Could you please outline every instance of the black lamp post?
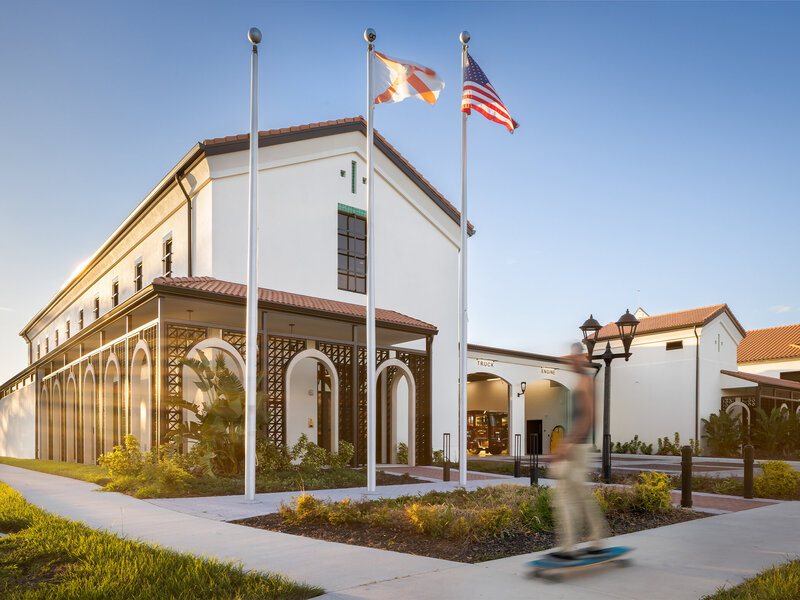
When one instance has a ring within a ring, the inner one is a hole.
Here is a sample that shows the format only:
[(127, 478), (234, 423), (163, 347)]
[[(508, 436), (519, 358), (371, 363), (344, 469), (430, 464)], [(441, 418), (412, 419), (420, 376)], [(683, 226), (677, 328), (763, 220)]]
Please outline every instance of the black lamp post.
[(598, 355), (594, 355), (594, 348), (597, 341), (597, 337), (602, 327), (598, 321), (591, 315), (580, 328), (584, 336), (583, 342), (587, 348), (589, 360), (601, 359), (605, 362), (604, 381), (604, 401), (602, 455), (602, 478), (605, 483), (611, 483), (610, 434), (610, 368), (612, 360), (623, 356), (627, 362), (631, 356), (630, 348), (639, 321), (627, 310), (616, 323), (619, 335), (622, 340), (624, 353), (613, 353), (609, 341), (603, 353)]

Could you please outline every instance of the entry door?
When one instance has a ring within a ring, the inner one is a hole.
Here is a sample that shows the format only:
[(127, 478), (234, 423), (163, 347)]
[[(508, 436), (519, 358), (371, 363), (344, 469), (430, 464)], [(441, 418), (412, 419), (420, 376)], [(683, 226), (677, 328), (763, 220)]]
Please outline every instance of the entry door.
[(543, 435), (543, 420), (526, 420), (526, 454), (532, 454), (532, 443), (534, 434), (538, 435), (536, 449), (536, 453), (540, 455), (542, 454), (543, 443), (542, 439)]

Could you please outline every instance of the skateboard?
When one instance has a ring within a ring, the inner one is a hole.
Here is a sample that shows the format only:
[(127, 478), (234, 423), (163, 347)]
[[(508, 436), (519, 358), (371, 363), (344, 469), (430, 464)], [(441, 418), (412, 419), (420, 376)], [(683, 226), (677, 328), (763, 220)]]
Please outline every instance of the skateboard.
[(533, 568), (534, 577), (558, 575), (563, 572), (612, 562), (616, 562), (620, 566), (627, 566), (631, 560), (626, 555), (632, 551), (631, 547), (618, 546), (605, 548), (599, 553), (580, 553), (575, 559), (561, 559), (554, 556), (550, 553), (536, 560), (527, 562), (526, 566)]

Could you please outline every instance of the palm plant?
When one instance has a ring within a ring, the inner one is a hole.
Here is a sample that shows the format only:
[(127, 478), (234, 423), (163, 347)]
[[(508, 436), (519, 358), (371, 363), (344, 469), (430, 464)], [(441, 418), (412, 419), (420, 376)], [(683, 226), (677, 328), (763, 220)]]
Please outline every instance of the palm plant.
[(707, 440), (707, 446), (713, 456), (738, 456), (743, 439), (742, 425), (740, 415), (734, 415), (721, 408), (717, 414), (710, 414), (708, 419), (701, 419), (704, 426), (704, 433), (702, 437)]
[[(244, 460), (245, 420), (245, 393), (241, 380), (226, 367), (224, 355), (218, 354), (213, 363), (200, 351), (199, 358), (187, 358), (182, 360), (182, 364), (192, 369), (199, 379), (194, 384), (205, 394), (205, 401), (197, 403), (178, 400), (170, 402), (171, 406), (188, 411), (193, 418), (183, 420), (172, 437), (175, 442), (199, 444), (202, 454), (207, 456), (212, 472), (219, 474), (234, 474), (242, 472)], [(256, 424), (257, 429), (265, 427), (269, 421), (263, 392), (258, 395), (257, 403)]]
[(757, 415), (751, 431), (752, 442), (761, 455), (767, 457), (778, 457), (788, 452), (793, 442), (791, 438), (792, 423), (789, 418), (788, 411), (784, 408), (775, 407), (768, 413), (758, 406), (755, 410)]

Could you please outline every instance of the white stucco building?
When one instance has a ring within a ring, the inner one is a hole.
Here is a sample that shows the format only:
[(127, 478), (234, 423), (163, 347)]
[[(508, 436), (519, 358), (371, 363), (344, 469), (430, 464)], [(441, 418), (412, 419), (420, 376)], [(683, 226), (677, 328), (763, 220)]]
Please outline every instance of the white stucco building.
[[(28, 345), (28, 367), (0, 386), (0, 455), (93, 463), (131, 432), (146, 450), (164, 442), (187, 415), (170, 405), (173, 400), (201, 400), (192, 371), (181, 363), (185, 357), (224, 357), (228, 368), (238, 376), (244, 372), (245, 285), (249, 137), (242, 135), (199, 142), (177, 163), (87, 261), (20, 332)], [(356, 445), (356, 463), (366, 458), (366, 399), (365, 298), (366, 247), (365, 122), (357, 117), (259, 133), (259, 369), (272, 420), (265, 434), (274, 442), (291, 444), (302, 434), (330, 449), (343, 439)], [(459, 212), (396, 150), (376, 133), (375, 172), (375, 249), (378, 363), (377, 461), (394, 462), (399, 443), (408, 443), (411, 459), (426, 464), (449, 432), (458, 449), (458, 292)], [(684, 439), (697, 436), (700, 419), (726, 405), (738, 410), (789, 390), (800, 402), (800, 382), (779, 383), (800, 373), (800, 349), (742, 359), (744, 330), (725, 304), (652, 317), (639, 310), (640, 323), (630, 361), (615, 360), (612, 367), (612, 439), (622, 442), (637, 434), (646, 442), (678, 431)], [(486, 346), (468, 345), (468, 402), (470, 450), (500, 453), (529, 450), (535, 433), (539, 452), (546, 453), (571, 422), (570, 392), (576, 381), (565, 358)], [(615, 350), (620, 344), (613, 324), (600, 331), (598, 350), (608, 341)], [(595, 440), (601, 439), (602, 376), (599, 372)], [(744, 377), (770, 377), (771, 391)]]
[[(0, 387), (0, 454), (91, 462), (132, 432), (146, 450), (164, 441), (186, 415), (170, 406), (171, 400), (200, 398), (191, 371), (180, 362), (185, 357), (224, 355), (228, 367), (238, 375), (244, 370), (245, 281), (249, 137), (242, 135), (199, 142), (180, 160), (89, 259), (84, 268), (32, 317), (21, 333), (28, 344), (28, 367)], [(365, 122), (355, 118), (269, 131), (259, 134), (259, 268), (260, 300), (259, 363), (272, 420), (267, 434), (276, 443), (293, 443), (301, 433), (331, 449), (340, 438), (355, 443), (358, 463), (365, 459), (365, 281), (366, 239)], [(375, 250), (378, 360), (378, 461), (394, 461), (399, 442), (408, 443), (411, 456), (426, 463), (446, 432), (458, 433), (457, 331), (459, 212), (382, 137), (376, 135), (375, 172)]]

